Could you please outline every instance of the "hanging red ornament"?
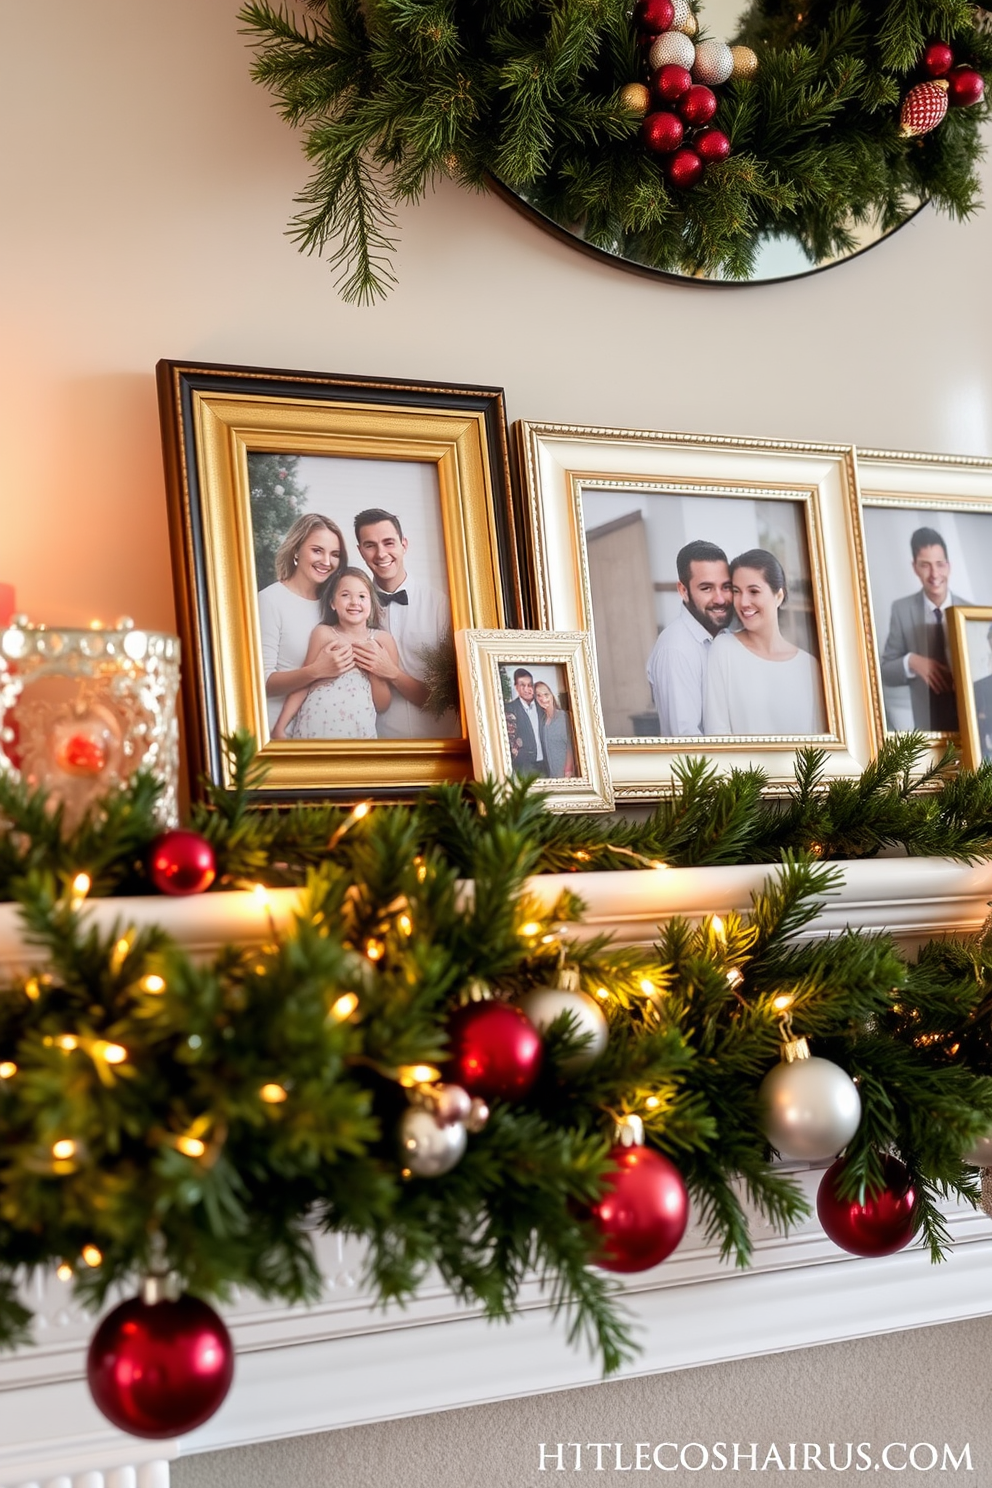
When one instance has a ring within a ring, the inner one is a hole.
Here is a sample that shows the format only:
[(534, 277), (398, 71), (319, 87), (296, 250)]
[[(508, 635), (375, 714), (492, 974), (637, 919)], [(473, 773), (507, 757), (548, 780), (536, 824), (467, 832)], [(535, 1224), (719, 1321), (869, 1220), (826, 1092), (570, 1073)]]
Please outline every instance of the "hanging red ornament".
[(711, 126), (700, 131), (693, 137), (693, 148), (706, 164), (713, 163), (718, 163), (728, 158), (731, 152), (731, 141), (723, 132)]
[(929, 82), (919, 83), (910, 90), (903, 102), (900, 115), (900, 134), (907, 138), (924, 135), (941, 123), (946, 114), (948, 105), (948, 81), (943, 78)]
[(654, 154), (668, 154), (677, 149), (683, 140), (684, 128), (681, 120), (673, 113), (666, 111), (650, 112), (641, 123), (641, 138), (646, 148)]
[(944, 77), (952, 68), (954, 61), (954, 54), (950, 45), (942, 41), (934, 41), (927, 46), (923, 53), (921, 60), (921, 67), (928, 78), (933, 79)]
[(103, 772), (107, 763), (107, 749), (102, 740), (83, 733), (74, 732), (59, 742), (56, 751), (57, 764), (68, 774), (84, 776), (95, 776)]
[(207, 1303), (186, 1294), (173, 1301), (162, 1296), (162, 1280), (155, 1278), (145, 1284), (142, 1295), (122, 1303), (103, 1319), (92, 1339), (87, 1357), (87, 1378), (95, 1404), (116, 1427), (144, 1438), (166, 1438), (190, 1432), (211, 1417), (225, 1399), (233, 1379), (234, 1353), (230, 1336), (221, 1318)]
[(984, 80), (981, 74), (974, 69), (966, 66), (958, 66), (947, 74), (948, 98), (950, 105), (957, 107), (968, 107), (980, 102), (984, 95)]
[(838, 1182), (848, 1160), (841, 1157), (827, 1169), (820, 1183), (817, 1196), (817, 1214), (827, 1236), (842, 1249), (859, 1256), (874, 1257), (892, 1254), (907, 1246), (913, 1237), (916, 1218), (916, 1194), (905, 1166), (896, 1158), (886, 1154), (882, 1160), (885, 1187), (875, 1196), (866, 1195), (862, 1202), (841, 1197), (838, 1191)]
[(216, 864), (213, 848), (199, 833), (183, 829), (173, 829), (162, 834), (153, 842), (148, 859), (149, 876), (160, 892), (175, 896), (204, 892), (216, 878)]
[(687, 93), (693, 84), (691, 74), (685, 66), (670, 64), (659, 68), (650, 81), (653, 99), (660, 105), (675, 103)]
[(669, 30), (672, 26), (676, 15), (676, 8), (672, 0), (637, 0), (634, 10), (634, 22), (639, 31), (644, 33), (655, 34)]
[(488, 1100), (499, 1098), (510, 1101), (525, 1097), (537, 1079), (543, 1060), (543, 1044), (536, 1028), (520, 1009), (497, 1000), (466, 1004), (452, 1015), (448, 1028), (450, 1053), (446, 1075), (472, 1096)]
[(609, 1153), (613, 1167), (604, 1196), (588, 1212), (603, 1241), (603, 1256), (596, 1261), (602, 1269), (626, 1273), (641, 1271), (659, 1264), (673, 1252), (683, 1237), (688, 1219), (688, 1194), (680, 1173), (667, 1158), (643, 1145), (643, 1125), (637, 1117), (629, 1117), (619, 1131), (620, 1141)]
[(665, 168), (666, 178), (672, 186), (681, 189), (686, 189), (692, 186), (700, 179), (704, 168), (703, 161), (695, 151), (686, 147), (678, 150), (667, 160)]
[(701, 84), (693, 84), (678, 103), (678, 111), (685, 124), (692, 126), (699, 126), (707, 124), (717, 112), (718, 99), (711, 89)]

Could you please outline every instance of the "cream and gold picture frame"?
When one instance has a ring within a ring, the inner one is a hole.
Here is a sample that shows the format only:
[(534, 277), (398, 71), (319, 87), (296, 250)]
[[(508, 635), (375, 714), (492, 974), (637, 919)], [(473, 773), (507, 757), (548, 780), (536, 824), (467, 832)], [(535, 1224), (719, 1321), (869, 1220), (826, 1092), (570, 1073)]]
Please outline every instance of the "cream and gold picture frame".
[(472, 764), (454, 652), (454, 630), (519, 624), (522, 614), (502, 390), (165, 361), (157, 367), (177, 608), (183, 651), (184, 704), (189, 777), (230, 786), (230, 764), (222, 740), (239, 728), (254, 734), (268, 772), (259, 796), (274, 802), (351, 797), (403, 798), (433, 783), (470, 777)]
[(952, 608), (992, 606), (992, 458), (857, 449), (868, 580), (886, 732), (917, 730), (931, 735), (935, 754), (959, 731), (959, 710), (951, 668), (949, 616)]
[(465, 629), (455, 635), (476, 778), (531, 777), (541, 791), (549, 811), (609, 811), (614, 802), (590, 636), (584, 632), (541, 632)]
[(954, 606), (948, 611), (950, 654), (957, 705), (961, 759), (965, 768), (976, 768), (984, 761), (992, 761), (992, 606)]
[(872, 640), (854, 453), (851, 447), (524, 423), (515, 427), (533, 552), (534, 612), (549, 630), (586, 630), (592, 635), (614, 791), (618, 799), (659, 797), (669, 786), (677, 757), (701, 753), (726, 768), (761, 765), (773, 790), (788, 787), (797, 748), (811, 744), (824, 751), (826, 779), (858, 776), (875, 754), (882, 738), (879, 678)]

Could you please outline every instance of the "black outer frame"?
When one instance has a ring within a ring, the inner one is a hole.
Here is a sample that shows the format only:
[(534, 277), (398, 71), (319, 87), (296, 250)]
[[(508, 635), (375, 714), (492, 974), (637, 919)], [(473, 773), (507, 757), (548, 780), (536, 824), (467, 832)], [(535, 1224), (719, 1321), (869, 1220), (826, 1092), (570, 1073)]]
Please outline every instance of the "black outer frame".
[[(521, 546), (526, 528), (511, 475), (504, 391), (499, 388), (309, 372), (163, 359), (157, 363), (156, 373), (166, 486), (175, 606), (184, 649), (195, 652), (196, 662), (184, 657), (181, 675), (185, 754), (192, 797), (202, 796), (201, 779), (220, 782), (223, 747), (219, 734), (215, 678), (212, 674), (213, 638), (208, 605), (199, 462), (192, 411), (193, 394), (204, 392), (242, 396), (249, 393), (317, 402), (399, 403), (411, 409), (461, 410), (483, 414), (500, 559), (500, 584), (507, 628), (525, 628), (529, 620), (529, 583), (525, 591), (520, 569), (526, 558)], [(268, 791), (254, 794), (259, 804), (284, 805), (297, 802), (352, 799), (354, 792), (331, 788), (323, 790)], [(409, 798), (410, 791), (377, 791), (382, 800)]]

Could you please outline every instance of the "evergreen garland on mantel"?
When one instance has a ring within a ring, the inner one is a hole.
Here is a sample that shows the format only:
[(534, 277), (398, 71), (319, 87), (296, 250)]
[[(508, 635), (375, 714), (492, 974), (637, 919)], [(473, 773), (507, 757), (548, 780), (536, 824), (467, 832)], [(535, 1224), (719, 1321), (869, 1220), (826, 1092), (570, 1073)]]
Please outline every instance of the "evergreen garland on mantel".
[[(917, 139), (900, 134), (901, 107), (910, 89), (929, 75), (920, 66), (925, 46), (936, 39), (949, 44), (957, 61), (983, 74), (992, 70), (992, 36), (969, 0), (755, 0), (744, 10), (736, 38), (757, 53), (757, 73), (722, 84), (717, 122), (731, 144), (730, 158), (707, 166), (700, 183), (680, 190), (640, 138), (641, 117), (624, 88), (650, 79), (629, 0), (303, 0), (295, 9), (249, 0), (239, 14), (257, 50), (252, 75), (273, 93), (286, 121), (305, 131), (304, 150), (314, 169), (291, 231), (305, 251), (330, 251), (345, 299), (371, 301), (393, 281), (394, 203), (421, 198), (442, 175), (478, 190), (495, 176), (550, 217), (603, 249), (664, 270), (747, 279), (760, 241), (769, 235), (793, 238), (815, 263), (855, 247), (860, 223), (896, 227), (925, 199), (961, 218), (977, 205), (981, 126), (989, 106), (952, 107), (941, 124)], [(698, 40), (706, 36), (705, 5), (700, 5)]]
[[(289, 1301), (317, 1297), (321, 1285), (309, 1238), (319, 1228), (360, 1235), (369, 1247), (369, 1283), (380, 1300), (406, 1297), (433, 1264), (456, 1293), (497, 1317), (512, 1314), (524, 1279), (535, 1271), (571, 1327), (612, 1371), (631, 1353), (631, 1339), (608, 1277), (593, 1265), (602, 1242), (589, 1214), (609, 1179), (614, 1122), (639, 1115), (648, 1145), (675, 1163), (706, 1233), (743, 1266), (752, 1250), (741, 1194), (782, 1231), (808, 1212), (798, 1186), (773, 1163), (757, 1090), (776, 1058), (784, 1007), (793, 1032), (856, 1080), (864, 1115), (847, 1151), (845, 1194), (880, 1191), (889, 1154), (898, 1153), (917, 1191), (916, 1223), (936, 1260), (947, 1246), (938, 1200), (950, 1194), (977, 1201), (976, 1173), (963, 1158), (992, 1127), (992, 938), (934, 944), (907, 966), (885, 937), (850, 932), (805, 944), (799, 937), (837, 881), (831, 865), (787, 846), (818, 831), (823, 854), (849, 842), (866, 852), (893, 838), (967, 857), (992, 854), (992, 771), (911, 777), (921, 740), (893, 741), (861, 781), (817, 791), (814, 754), (802, 757), (796, 796), (779, 807), (761, 801), (755, 772), (721, 781), (703, 766), (685, 764), (681, 792), (639, 829), (553, 819), (523, 785), (436, 789), (411, 808), (261, 810), (251, 803), (262, 773), (249, 738), (230, 741), (236, 786), (195, 809), (194, 825), (213, 842), (223, 888), (307, 882), (294, 927), (261, 946), (228, 946), (209, 964), (197, 964), (158, 929), (134, 930), (125, 916), (105, 935), (87, 924), (85, 893), (150, 893), (147, 858), (155, 834), (155, 786), (141, 776), (70, 833), (45, 798), (0, 775), (2, 892), (17, 903), (36, 964), (0, 990), (0, 1341), (24, 1342), (31, 1322), (16, 1293), (23, 1271), (56, 1263), (91, 1304), (150, 1270), (172, 1269), (191, 1292), (221, 1297), (234, 1284)], [(545, 1033), (545, 1070), (528, 1097), (498, 1102), (454, 1169), (434, 1178), (406, 1174), (396, 1135), (410, 1085), (444, 1068), (450, 1016), (481, 983), (502, 1000), (554, 983), (564, 954), (609, 1020), (609, 1043), (583, 1072), (569, 1067), (583, 1046), (566, 1014)], [(620, 865), (663, 844), (667, 855), (726, 862), (753, 848), (780, 861), (749, 915), (668, 924), (651, 952), (570, 938), (582, 905), (568, 893), (548, 912), (527, 901), (525, 880), (545, 864)]]

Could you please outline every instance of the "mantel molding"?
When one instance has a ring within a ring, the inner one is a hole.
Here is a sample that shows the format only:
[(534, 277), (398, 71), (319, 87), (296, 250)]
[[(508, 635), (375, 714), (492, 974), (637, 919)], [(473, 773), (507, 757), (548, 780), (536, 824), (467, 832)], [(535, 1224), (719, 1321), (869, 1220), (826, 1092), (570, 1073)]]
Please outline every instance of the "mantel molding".
[[(26, 1297), (38, 1317), (35, 1347), (0, 1359), (0, 1488), (168, 1488), (169, 1460), (178, 1455), (594, 1383), (598, 1370), (584, 1354), (570, 1351), (536, 1284), (525, 1290), (521, 1315), (509, 1326), (488, 1324), (478, 1311), (459, 1306), (438, 1282), (427, 1282), (407, 1309), (378, 1310), (361, 1287), (362, 1247), (335, 1237), (321, 1237), (318, 1249), (326, 1286), (321, 1301), (307, 1310), (266, 1304), (246, 1295), (224, 1311), (239, 1353), (235, 1386), (221, 1411), (192, 1437), (164, 1443), (141, 1443), (113, 1429), (95, 1410), (84, 1382), (85, 1347), (94, 1323), (75, 1308), (55, 1276), (33, 1277)], [(642, 1349), (629, 1377), (991, 1314), (987, 1279), (992, 1258), (992, 1227), (983, 1215), (951, 1205), (947, 1217), (955, 1248), (945, 1265), (934, 1267), (919, 1246), (883, 1260), (862, 1261), (837, 1252), (812, 1218), (785, 1238), (757, 1222), (755, 1264), (745, 1273), (728, 1266), (694, 1226), (669, 1261), (623, 1285)], [(942, 859), (886, 859), (840, 865), (844, 881), (807, 933), (819, 937), (849, 925), (891, 932), (906, 947), (938, 934), (973, 932), (983, 923), (992, 893), (992, 866), (967, 867)], [(581, 935), (612, 931), (623, 944), (650, 944), (660, 923), (676, 913), (692, 918), (747, 907), (773, 866), (546, 876), (529, 885), (540, 903), (550, 906), (564, 887), (580, 894), (588, 908)], [(292, 917), (298, 893), (273, 890), (266, 909), (249, 893), (214, 894), (181, 901), (158, 898), (95, 901), (85, 910), (99, 925), (159, 923), (199, 957), (230, 941), (261, 941)], [(30, 962), (12, 905), (0, 906), (0, 972)], [(819, 1170), (791, 1165), (809, 1196), (814, 1196)]]

